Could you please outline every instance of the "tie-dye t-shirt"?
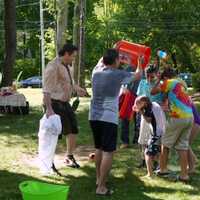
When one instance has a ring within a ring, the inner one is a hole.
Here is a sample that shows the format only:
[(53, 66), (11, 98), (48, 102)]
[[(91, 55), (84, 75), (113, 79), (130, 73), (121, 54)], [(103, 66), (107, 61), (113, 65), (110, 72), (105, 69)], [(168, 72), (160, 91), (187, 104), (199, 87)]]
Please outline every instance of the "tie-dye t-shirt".
[(192, 108), (192, 103), (190, 98), (186, 91), (187, 89), (181, 80), (177, 79), (170, 79), (163, 81), (161, 84), (161, 91), (168, 94), (168, 96), (170, 107), (170, 116), (176, 118), (191, 118), (193, 117)]

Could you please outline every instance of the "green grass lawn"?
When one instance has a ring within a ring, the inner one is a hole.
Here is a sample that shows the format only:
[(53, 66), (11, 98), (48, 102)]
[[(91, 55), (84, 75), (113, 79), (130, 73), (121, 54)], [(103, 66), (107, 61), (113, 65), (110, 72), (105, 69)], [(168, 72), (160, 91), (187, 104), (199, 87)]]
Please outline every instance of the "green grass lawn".
[[(114, 162), (109, 181), (109, 185), (114, 188), (114, 196), (105, 198), (96, 197), (95, 192), (95, 170), (94, 163), (88, 161), (83, 163), (81, 169), (71, 169), (63, 167), (60, 169), (63, 174), (66, 174), (66, 178), (62, 178), (55, 176), (45, 178), (40, 176), (36, 167), (27, 164), (29, 158), (37, 156), (37, 135), (39, 119), (42, 117), (42, 111), (41, 107), (35, 106), (31, 108), (30, 116), (0, 115), (0, 196), (0, 200), (21, 200), (22, 198), (18, 187), (19, 183), (25, 180), (39, 180), (48, 182), (65, 184), (70, 185), (70, 193), (69, 200), (93, 200), (98, 199), (125, 200), (151, 200), (155, 199), (160, 200), (200, 200), (200, 175), (199, 166), (196, 174), (192, 178), (190, 184), (176, 183), (169, 179), (163, 179), (156, 177), (151, 180), (142, 178), (147, 171), (135, 168), (137, 167), (139, 159), (139, 151), (137, 146), (133, 146), (127, 150), (118, 150), (116, 153)], [(89, 127), (87, 118), (88, 112), (88, 105), (89, 99), (85, 98), (81, 100), (81, 105), (77, 113), (80, 129), (80, 134), (78, 138), (78, 145), (85, 147), (92, 145), (92, 141), (91, 132)], [(170, 168), (174, 170), (178, 173), (179, 170), (177, 161), (177, 157), (174, 151), (172, 151), (171, 156)], [(193, 145), (193, 148), (200, 160), (200, 134)], [(64, 151), (64, 140), (59, 141), (58, 152)]]

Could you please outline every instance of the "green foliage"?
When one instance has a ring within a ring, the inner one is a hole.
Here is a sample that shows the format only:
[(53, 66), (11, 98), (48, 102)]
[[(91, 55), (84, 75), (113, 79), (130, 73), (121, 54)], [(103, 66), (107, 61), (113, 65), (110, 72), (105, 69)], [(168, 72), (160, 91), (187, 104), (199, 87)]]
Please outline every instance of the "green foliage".
[(115, 22), (117, 25), (116, 27), (118, 30), (126, 33), (127, 37), (131, 37), (133, 41), (149, 44), (153, 49), (160, 47), (168, 50), (169, 52), (176, 51), (177, 55), (178, 62), (184, 67), (185, 65), (190, 67), (190, 71), (194, 71), (193, 66), (192, 59), (192, 55), (194, 52), (192, 48), (192, 44), (199, 44), (199, 39), (195, 36), (200, 34), (200, 33), (198, 28), (200, 24), (198, 19), (200, 15), (199, 9), (199, 5), (198, 1), (174, 1), (170, 0), (166, 1), (156, 1), (136, 0), (134, 1), (130, 0), (125, 1), (118, 1), (122, 10), (116, 15), (118, 15)]
[(24, 79), (34, 75), (39, 75), (40, 71), (40, 69), (38, 65), (37, 64), (36, 59), (31, 59), (28, 58), (24, 59), (20, 59), (16, 60), (16, 62), (14, 68), (14, 78), (18, 78), (17, 77), (22, 70), (23, 72), (21, 76), (22, 79)]
[[(101, 0), (87, 0), (85, 29), (86, 31), (86, 50), (85, 54), (86, 72), (88, 78), (93, 68), (94, 67), (106, 48), (112, 47), (115, 42), (122, 39), (128, 40), (137, 43), (142, 43), (148, 45), (152, 48), (152, 60), (155, 55), (156, 50), (158, 47), (166, 49), (169, 53), (176, 52), (178, 65), (178, 69), (183, 72), (187, 71), (195, 73), (200, 70), (200, 28), (200, 5), (198, 0), (181, 0), (177, 1), (171, 0), (160, 1), (152, 0)], [(40, 58), (40, 23), (39, 0), (35, 0), (33, 5), (29, 5), (31, 1), (17, 1), (17, 60), (28, 57), (34, 59), (36, 63), (36, 72), (41, 67)], [(44, 0), (44, 7), (45, 47), (46, 63), (55, 56), (56, 13), (58, 12), (57, 0)], [(66, 31), (67, 40), (72, 41), (73, 25), (73, 18), (74, 0), (68, 0), (69, 4), (68, 23), (68, 28)], [(4, 34), (0, 34), (0, 40), (1, 44), (0, 51), (0, 67), (2, 66), (4, 55)], [(3, 17), (4, 11), (3, 4), (0, 8), (0, 26), (3, 30)]]
[(107, 0), (103, 1), (99, 1), (89, 0), (91, 1), (87, 1), (87, 10), (86, 31), (86, 69), (87, 77), (89, 76), (93, 68), (102, 55), (106, 48), (109, 48), (113, 46), (115, 42), (123, 37), (124, 36), (120, 32), (116, 32), (110, 25), (110, 21), (118, 11), (118, 9), (117, 4), (113, 1)]
[(50, 60), (54, 58), (55, 56), (55, 51), (56, 53), (55, 46), (55, 33), (54, 29), (50, 28), (49, 27), (45, 33), (45, 58), (48, 60)]
[(197, 91), (200, 91), (200, 72), (198, 72), (192, 75), (192, 84), (193, 88)]
[(17, 89), (20, 88), (21, 84), (20, 86), (20, 82), (23, 71), (20, 71), (19, 74), (18, 73), (16, 80), (12, 83), (15, 85)]
[(16, 82), (19, 82), (22, 75), (23, 71), (20, 71), (18, 75), (17, 74)]

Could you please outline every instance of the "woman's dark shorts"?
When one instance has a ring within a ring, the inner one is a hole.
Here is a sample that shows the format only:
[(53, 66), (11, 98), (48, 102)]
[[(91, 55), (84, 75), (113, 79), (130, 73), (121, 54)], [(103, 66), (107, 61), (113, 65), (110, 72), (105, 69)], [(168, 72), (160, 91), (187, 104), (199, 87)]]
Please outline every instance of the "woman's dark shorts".
[(90, 124), (93, 134), (95, 146), (96, 149), (99, 149), (106, 152), (112, 152), (116, 150), (117, 140), (117, 135), (118, 127), (116, 124), (102, 121), (90, 121)]
[(72, 109), (71, 105), (67, 102), (64, 102), (57, 100), (52, 99), (52, 107), (55, 113), (59, 115), (61, 117), (62, 127), (62, 134), (66, 135), (69, 134), (78, 134), (78, 126), (75, 113), (74, 112)]

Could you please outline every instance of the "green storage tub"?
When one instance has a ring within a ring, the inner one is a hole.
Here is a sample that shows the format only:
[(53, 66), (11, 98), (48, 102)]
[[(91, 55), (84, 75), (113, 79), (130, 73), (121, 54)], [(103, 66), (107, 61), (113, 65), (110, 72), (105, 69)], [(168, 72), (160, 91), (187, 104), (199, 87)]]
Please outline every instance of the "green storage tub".
[(23, 200), (67, 200), (69, 190), (69, 186), (52, 184), (35, 181), (23, 181), (25, 182), (20, 183), (19, 187), (21, 192), (22, 192)]

